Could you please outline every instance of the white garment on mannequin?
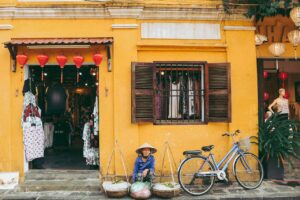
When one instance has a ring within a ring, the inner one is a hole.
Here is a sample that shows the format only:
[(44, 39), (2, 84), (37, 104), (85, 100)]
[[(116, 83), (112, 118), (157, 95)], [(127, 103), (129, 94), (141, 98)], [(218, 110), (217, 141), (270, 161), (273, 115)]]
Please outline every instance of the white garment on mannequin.
[(180, 83), (175, 84), (171, 82), (170, 87), (169, 105), (169, 113), (168, 118), (181, 118), (181, 114), (179, 113), (180, 97)]

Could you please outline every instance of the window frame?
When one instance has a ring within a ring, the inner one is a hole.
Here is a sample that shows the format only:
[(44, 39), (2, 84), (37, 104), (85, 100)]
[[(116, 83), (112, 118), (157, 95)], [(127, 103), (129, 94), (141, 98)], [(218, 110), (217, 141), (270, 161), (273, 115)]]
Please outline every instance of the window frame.
[[(153, 74), (156, 74), (157, 70), (157, 64), (188, 64), (203, 65), (203, 69), (204, 85), (204, 89), (203, 93), (204, 97), (204, 108), (203, 106), (204, 112), (204, 120), (202, 121), (196, 121), (181, 119), (177, 121), (171, 121), (165, 120), (167, 122), (164, 122), (164, 120), (161, 120), (156, 119), (156, 109), (155, 104), (156, 106), (155, 97), (155, 91), (153, 95), (154, 100), (153, 123), (155, 125), (204, 125), (208, 124), (208, 120), (206, 112), (207, 112), (206, 98), (207, 98), (206, 92), (208, 88), (208, 87), (206, 84), (208, 77), (206, 76), (206, 72), (208, 65), (209, 64), (205, 61), (153, 61), (153, 62), (155, 65), (155, 70)], [(155, 76), (154, 80), (153, 85), (154, 92), (156, 89), (157, 81)]]
[[(151, 122), (155, 125), (206, 125), (210, 122), (230, 123), (232, 120), (232, 113), (231, 80), (231, 64), (227, 62), (221, 63), (209, 63), (206, 61), (154, 61), (150, 62), (131, 62), (131, 74), (132, 78), (131, 83), (131, 100), (132, 104), (131, 113), (131, 123), (147, 123)], [(156, 98), (157, 82), (156, 78), (157, 68), (157, 64), (188, 64), (203, 65), (203, 75), (204, 87), (200, 86), (201, 90), (200, 96), (205, 101), (203, 106), (201, 102), (201, 107), (204, 111), (204, 113), (200, 112), (201, 118), (203, 121), (198, 120), (180, 119), (172, 121), (167, 119), (165, 120), (156, 120)], [(136, 67), (142, 67), (146, 66), (152, 68), (152, 76), (149, 80), (150, 75), (148, 71), (148, 76), (138, 76), (141, 77), (145, 77), (140, 79), (137, 83), (141, 84), (140, 83), (146, 80), (148, 85), (152, 85), (151, 89), (152, 93), (147, 94), (149, 99), (149, 94), (152, 96), (152, 115), (150, 119), (150, 115), (146, 118), (137, 117), (137, 113), (139, 114), (147, 112), (150, 108), (144, 105), (150, 106), (151, 104), (144, 104), (138, 101), (137, 95), (143, 95), (142, 93), (136, 92), (141, 89), (136, 88), (136, 80), (137, 72), (135, 71)], [(219, 116), (216, 112), (216, 109), (225, 112), (228, 116), (223, 115)], [(136, 103), (139, 103), (140, 107), (141, 108), (146, 107), (146, 110), (140, 110), (137, 112)], [(219, 102), (222, 104), (218, 104), (210, 110), (210, 105), (213, 105)], [(221, 95), (221, 97), (216, 99), (216, 95)], [(212, 76), (210, 73), (211, 71), (215, 72)], [(223, 106), (227, 104), (227, 109)], [(149, 81), (152, 79), (151, 84)], [(224, 96), (226, 97), (224, 100)], [(211, 97), (212, 94), (212, 100)]]

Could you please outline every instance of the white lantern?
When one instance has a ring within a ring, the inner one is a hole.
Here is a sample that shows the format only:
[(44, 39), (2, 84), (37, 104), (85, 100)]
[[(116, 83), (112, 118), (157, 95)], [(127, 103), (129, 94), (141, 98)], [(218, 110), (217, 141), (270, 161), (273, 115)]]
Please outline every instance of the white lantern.
[(290, 17), (298, 28), (300, 25), (300, 7), (296, 7), (294, 8), (290, 11)]
[(288, 33), (288, 38), (291, 44), (293, 45), (294, 49), (295, 59), (297, 59), (297, 53), (296, 49), (300, 42), (300, 31), (298, 30), (294, 30)]
[[(281, 55), (285, 52), (285, 45), (282, 43), (274, 43), (270, 45), (269, 48), (268, 48), (271, 53), (275, 58), (279, 57)], [(276, 68), (278, 71), (278, 60), (276, 59)]]
[(274, 43), (269, 46), (269, 50), (274, 57), (278, 57), (284, 53), (285, 51), (285, 45), (282, 43)]
[(265, 35), (257, 34), (255, 36), (255, 42), (257, 46), (258, 46), (262, 44), (267, 41), (267, 37)]

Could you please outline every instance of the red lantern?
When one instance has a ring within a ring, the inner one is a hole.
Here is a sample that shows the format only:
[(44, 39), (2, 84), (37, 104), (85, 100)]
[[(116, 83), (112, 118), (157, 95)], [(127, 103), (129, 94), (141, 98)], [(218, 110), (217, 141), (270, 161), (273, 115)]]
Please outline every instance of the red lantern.
[(60, 67), (61, 71), (61, 83), (63, 83), (63, 69), (67, 61), (67, 57), (63, 55), (60, 55), (56, 57), (56, 59)]
[(264, 101), (267, 101), (269, 98), (269, 93), (265, 92), (264, 93)]
[(264, 78), (266, 79), (268, 76), (268, 72), (264, 71)]
[(39, 63), (42, 68), (41, 80), (43, 81), (44, 79), (44, 74), (43, 69), (45, 65), (48, 61), (49, 57), (47, 55), (41, 54), (37, 56), (37, 59)]
[(285, 95), (283, 97), (286, 99), (288, 99), (290, 95), (289, 94), (286, 90), (285, 92)]
[(77, 82), (79, 82), (79, 70), (81, 66), (84, 61), (84, 58), (81, 56), (74, 56), (73, 59), (74, 64), (76, 65), (77, 71)]
[(25, 64), (26, 66), (27, 60), (28, 62), (28, 57), (27, 56), (23, 54), (20, 54), (16, 56), (17, 61), (20, 66), (21, 64), (21, 68), (22, 70)]
[[(93, 56), (93, 60), (96, 66), (99, 67), (100, 63), (101, 64), (103, 57), (103, 55), (101, 54), (94, 54)], [(98, 82), (98, 68), (96, 71), (96, 79)]]
[(75, 64), (77, 69), (79, 69), (81, 67), (83, 62), (84, 62), (84, 58), (81, 56), (74, 56), (73, 59), (74, 64)]
[(93, 60), (96, 66), (99, 67), (100, 63), (101, 64), (103, 57), (103, 55), (101, 54), (94, 54), (93, 56)]
[(285, 72), (280, 72), (279, 75), (279, 79), (282, 81), (286, 80), (288, 76), (289, 75)]

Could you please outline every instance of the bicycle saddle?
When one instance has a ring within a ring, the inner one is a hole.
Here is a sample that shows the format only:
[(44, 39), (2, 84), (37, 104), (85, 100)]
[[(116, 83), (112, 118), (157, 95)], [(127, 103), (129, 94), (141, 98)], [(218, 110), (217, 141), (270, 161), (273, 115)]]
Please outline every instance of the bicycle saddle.
[(211, 151), (214, 147), (214, 145), (210, 145), (208, 146), (204, 146), (203, 145), (202, 150), (206, 152)]
[(201, 150), (187, 150), (189, 151), (185, 151), (184, 150), (183, 155), (197, 155), (201, 154)]

